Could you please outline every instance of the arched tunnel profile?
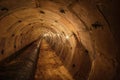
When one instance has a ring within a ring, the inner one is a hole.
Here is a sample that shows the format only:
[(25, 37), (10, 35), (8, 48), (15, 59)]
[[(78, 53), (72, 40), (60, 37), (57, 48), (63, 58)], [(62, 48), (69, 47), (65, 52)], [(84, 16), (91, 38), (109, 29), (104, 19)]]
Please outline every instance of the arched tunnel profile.
[(119, 17), (120, 13), (119, 8), (119, 0), (0, 0), (0, 80), (120, 80), (120, 34)]

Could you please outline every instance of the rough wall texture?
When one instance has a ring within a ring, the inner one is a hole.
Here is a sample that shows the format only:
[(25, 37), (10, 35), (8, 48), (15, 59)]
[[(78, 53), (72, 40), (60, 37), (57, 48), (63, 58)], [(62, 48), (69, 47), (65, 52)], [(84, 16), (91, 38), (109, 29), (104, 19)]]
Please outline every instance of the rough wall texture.
[[(0, 0), (0, 53), (0, 61), (4, 59), (31, 42), (42, 36), (45, 34), (49, 35), (46, 38), (46, 39), (56, 51), (65, 65), (71, 73), (75, 78), (77, 80), (81, 79), (82, 80), (88, 79), (91, 80), (115, 80), (115, 76), (117, 80), (118, 80), (119, 70), (119, 59), (120, 55), (119, 54), (119, 41), (120, 37), (119, 32), (120, 32), (118, 18), (119, 12), (118, 5), (118, 1), (108, 0)], [(67, 41), (66, 39), (66, 35), (69, 35), (70, 37)], [(116, 74), (116, 70), (118, 71)]]

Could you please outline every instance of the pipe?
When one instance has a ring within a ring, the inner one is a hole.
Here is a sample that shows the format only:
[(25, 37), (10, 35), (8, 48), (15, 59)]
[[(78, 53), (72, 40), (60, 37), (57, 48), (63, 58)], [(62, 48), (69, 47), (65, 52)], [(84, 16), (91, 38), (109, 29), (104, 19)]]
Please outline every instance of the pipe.
[(38, 45), (36, 43), (38, 42), (33, 42), (30, 44), (26, 47), (25, 47), (17, 52), (16, 52), (14, 56), (11, 56), (2, 62), (0, 64), (0, 80), (34, 80), (35, 71), (37, 63), (39, 52), (40, 54), (40, 43), (38, 48)]

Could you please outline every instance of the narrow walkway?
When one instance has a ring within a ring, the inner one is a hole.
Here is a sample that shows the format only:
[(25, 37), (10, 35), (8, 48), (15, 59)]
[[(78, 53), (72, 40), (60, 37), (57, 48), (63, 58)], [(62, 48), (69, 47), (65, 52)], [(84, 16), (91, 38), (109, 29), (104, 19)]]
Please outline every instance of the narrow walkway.
[(57, 55), (55, 53), (50, 47), (45, 40), (43, 40), (41, 46), (40, 50), (39, 59), (37, 64), (37, 68), (35, 76), (35, 80), (74, 80), (70, 74), (64, 66)]

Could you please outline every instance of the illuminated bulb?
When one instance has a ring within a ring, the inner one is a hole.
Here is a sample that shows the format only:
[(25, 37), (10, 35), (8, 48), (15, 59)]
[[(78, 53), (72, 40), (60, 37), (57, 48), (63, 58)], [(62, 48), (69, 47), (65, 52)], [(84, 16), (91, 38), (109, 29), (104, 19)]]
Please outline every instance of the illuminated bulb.
[(66, 36), (66, 39), (69, 39), (69, 36)]
[(56, 34), (59, 36), (60, 36), (60, 34)]
[(46, 35), (48, 34), (44, 34), (44, 37), (48, 36)]

